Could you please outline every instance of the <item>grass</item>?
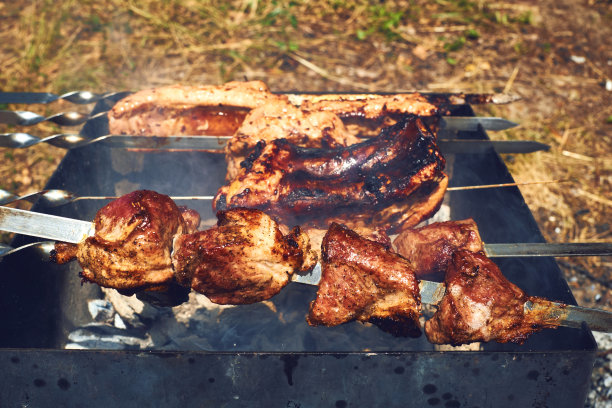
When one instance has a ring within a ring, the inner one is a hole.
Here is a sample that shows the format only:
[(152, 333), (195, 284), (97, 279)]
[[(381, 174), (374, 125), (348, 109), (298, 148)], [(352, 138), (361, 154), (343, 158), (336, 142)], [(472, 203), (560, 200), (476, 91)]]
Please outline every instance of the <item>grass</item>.
[(293, 0), (212, 2), (187, 0), (158, 1), (61, 1), (40, 0), (31, 2), (10, 2), (2, 6), (6, 28), (0, 36), (2, 41), (2, 54), (9, 58), (1, 75), (6, 82), (5, 90), (23, 89), (25, 79), (31, 88), (61, 92), (79, 88), (99, 90), (132, 88), (145, 70), (149, 82), (176, 81), (168, 76), (166, 69), (175, 66), (185, 80), (200, 80), (206, 70), (206, 79), (221, 82), (268, 66), (290, 71), (296, 64), (291, 59), (292, 53), (319, 54), (323, 43), (334, 49), (341, 47), (352, 50), (368, 43), (387, 43), (391, 48), (412, 42), (418, 37), (406, 33), (410, 27), (466, 25), (466, 29), (454, 36), (437, 41), (434, 48), (451, 53), (463, 47), (467, 38), (474, 40), (482, 33), (500, 26), (513, 31), (520, 25), (531, 24), (511, 10), (497, 10), (479, 2), (459, 1), (439, 1), (433, 4), (422, 1), (399, 1), (376, 4), (366, 1), (297, 1)]

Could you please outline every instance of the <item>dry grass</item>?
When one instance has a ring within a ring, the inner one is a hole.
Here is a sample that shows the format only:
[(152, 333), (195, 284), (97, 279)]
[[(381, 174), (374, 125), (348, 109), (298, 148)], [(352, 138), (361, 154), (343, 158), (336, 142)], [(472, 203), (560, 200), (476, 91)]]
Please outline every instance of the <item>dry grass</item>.
[[(612, 77), (612, 52), (608, 45), (612, 30), (612, 6), (606, 1), (559, 2), (541, 1), (534, 5), (526, 1), (494, 2), (453, 0), (426, 1), (422, 0), (375, 3), (360, 0), (334, 1), (247, 0), (223, 2), (187, 0), (143, 1), (64, 1), (36, 0), (0, 3), (0, 50), (3, 60), (0, 82), (3, 91), (49, 91), (57, 93), (78, 89), (97, 91), (136, 89), (172, 83), (220, 83), (234, 79), (262, 79), (276, 91), (365, 91), (390, 91), (415, 90), (489, 92), (506, 90), (521, 94), (525, 99), (512, 105), (479, 107), (480, 113), (504, 116), (522, 124), (518, 129), (491, 135), (496, 138), (535, 140), (551, 144), (552, 152), (505, 158), (516, 180), (573, 179), (571, 184), (524, 187), (522, 191), (548, 241), (611, 241), (610, 217), (612, 205), (611, 94), (601, 84)], [(24, 150), (1, 150), (0, 187), (22, 194), (42, 188), (64, 153), (59, 149), (40, 145)], [(577, 279), (571, 284), (588, 288), (578, 292), (589, 305), (597, 292), (605, 295), (596, 305), (608, 308), (612, 303), (610, 291), (602, 291), (596, 280), (567, 267), (568, 275)], [(575, 259), (568, 261), (602, 281), (609, 281), (611, 267), (609, 257)], [(46, 114), (76, 107), (65, 102), (27, 108)], [(58, 127), (43, 125), (25, 130), (42, 136), (58, 132)], [(9, 109), (23, 109), (27, 107), (11, 105)], [(584, 63), (571, 57), (585, 57)]]

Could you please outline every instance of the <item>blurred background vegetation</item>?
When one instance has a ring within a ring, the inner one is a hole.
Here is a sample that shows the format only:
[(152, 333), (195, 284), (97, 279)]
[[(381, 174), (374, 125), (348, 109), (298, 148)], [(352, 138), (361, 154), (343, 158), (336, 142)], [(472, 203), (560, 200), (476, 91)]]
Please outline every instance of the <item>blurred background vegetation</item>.
[[(167, 84), (219, 84), (230, 80), (263, 79), (273, 91), (339, 91), (396, 92), (409, 90), (483, 92), (512, 92), (523, 99), (510, 105), (477, 106), (479, 114), (505, 117), (521, 124), (517, 129), (489, 134), (494, 139), (527, 139), (551, 144), (550, 152), (504, 158), (517, 181), (564, 179), (572, 182), (520, 188), (547, 238), (551, 242), (611, 241), (612, 127), (612, 50), (608, 43), (612, 35), (612, 7), (610, 1), (512, 1), (422, 0), (377, 2), (357, 0), (314, 1), (276, 0), (199, 1), (195, 0), (129, 1), (110, 0), (16, 1), (0, 3), (1, 91), (29, 91), (61, 93), (74, 90), (107, 91), (135, 90)], [(41, 189), (65, 153), (60, 149), (40, 144), (28, 149), (1, 149), (0, 188), (21, 194)], [(582, 305), (610, 308), (612, 301), (610, 256), (560, 260), (571, 286)], [(30, 110), (46, 114), (84, 108), (60, 101), (49, 105), (9, 105), (1, 109)], [(32, 128), (1, 127), (0, 132), (24, 131), (43, 136), (67, 130), (46, 123)]]

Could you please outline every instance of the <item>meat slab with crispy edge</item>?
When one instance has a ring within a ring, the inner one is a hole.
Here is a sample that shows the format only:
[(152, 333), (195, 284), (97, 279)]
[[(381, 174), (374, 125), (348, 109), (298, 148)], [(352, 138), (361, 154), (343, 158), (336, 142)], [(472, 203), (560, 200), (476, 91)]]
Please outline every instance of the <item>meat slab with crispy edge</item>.
[(269, 102), (250, 111), (234, 135), (227, 144), (225, 151), (226, 155), (227, 169), (226, 180), (233, 180), (240, 170), (240, 163), (245, 160), (250, 152), (260, 140), (269, 141), (282, 138), (286, 139), (291, 143), (301, 147), (334, 148), (358, 143), (360, 139), (349, 133), (340, 118), (332, 112), (316, 111), (309, 111), (298, 108), (286, 101), (280, 99), (277, 101)]
[(173, 258), (176, 274), (176, 278), (179, 283), (207, 296), (212, 302), (220, 304), (248, 304), (268, 299), (278, 293), (290, 280), (293, 273), (300, 271), (304, 272), (313, 268), (317, 261), (316, 256), (310, 248), (308, 237), (297, 226), (286, 235), (282, 234), (277, 223), (261, 211), (252, 209), (239, 208), (219, 212), (217, 226), (207, 230), (178, 237)]
[[(447, 177), (443, 172), (445, 161), (435, 144), (435, 137), (417, 117), (411, 116), (384, 130), (379, 136), (352, 146), (334, 149), (313, 149), (297, 147), (282, 139), (260, 144), (242, 164), (242, 168), (237, 177), (218, 191), (213, 203), (215, 209), (220, 210), (237, 207), (258, 208), (288, 224), (301, 224), (306, 222), (325, 226), (336, 217), (351, 216), (370, 217), (389, 228), (388, 219), (375, 217), (391, 206), (407, 201), (411, 195), (424, 191), (431, 194)], [(425, 212), (410, 219), (411, 226), (428, 217), (439, 208), (443, 194), (437, 194), (439, 200), (428, 206)], [(427, 200), (428, 194), (424, 194), (423, 200)]]
[(195, 86), (173, 85), (139, 91), (132, 94), (117, 102), (108, 115), (110, 134), (129, 134), (159, 136), (184, 135), (232, 135), (242, 123), (248, 111), (267, 104), (274, 110), (291, 102), (299, 105), (302, 110), (310, 112), (319, 117), (335, 117), (334, 121), (339, 120), (336, 116), (376, 119), (386, 115), (411, 114), (422, 116), (429, 116), (437, 114), (439, 110), (437, 106), (442, 101), (430, 101), (419, 93), (388, 95), (303, 95), (290, 98), (286, 95), (272, 93), (262, 81), (235, 81), (220, 85), (205, 85)]
[[(505, 278), (498, 267), (482, 253), (475, 253), (468, 251), (459, 251), (454, 253), (445, 278), (446, 292), (434, 316), (425, 323), (425, 332), (429, 341), (435, 344), (448, 344), (457, 345), (480, 341), (496, 341), (501, 343), (512, 342), (522, 344), (529, 335), (544, 328), (555, 328), (559, 326), (559, 316), (553, 313), (548, 313), (546, 309), (552, 309), (552, 302), (541, 298), (528, 296), (519, 288)], [(536, 306), (533, 311), (524, 307), (526, 301), (532, 301)]]
[(360, 94), (348, 95), (328, 94), (303, 96), (304, 100), (300, 106), (310, 110), (316, 110), (332, 112), (342, 117), (362, 117), (368, 119), (374, 119), (389, 115), (397, 115), (412, 114), (422, 116), (429, 116), (436, 115), (439, 111), (437, 106), (428, 101), (426, 97), (418, 93), (410, 93), (406, 94), (384, 95)]
[(262, 81), (251, 81), (249, 82), (232, 82), (216, 86), (209, 85), (193, 86), (174, 85), (140, 91), (130, 95), (116, 103), (108, 114), (109, 130), (111, 134), (128, 134), (158, 136), (187, 135), (232, 135), (239, 126), (249, 110), (268, 102), (273, 102), (287, 97), (272, 94)]
[(322, 275), (315, 300), (311, 303), (307, 320), (310, 325), (334, 326), (354, 320), (373, 323), (385, 330), (399, 336), (420, 336), (419, 320), (421, 303), (418, 283), (410, 262), (389, 250), (382, 244), (364, 238), (342, 225), (333, 223), (322, 241)]
[(459, 250), (467, 250), (471, 252), (478, 252), (483, 251), (483, 246), (476, 223), (471, 219), (433, 223), (420, 228), (403, 230), (392, 243), (399, 254), (410, 260), (414, 267), (418, 278), (440, 281), (444, 278), (444, 274), (452, 258), (453, 253)]
[(100, 209), (94, 218), (95, 234), (76, 246), (63, 243), (57, 243), (51, 259), (58, 263), (64, 263), (76, 256), (83, 270), (82, 276), (85, 280), (104, 286), (126, 291), (135, 291), (150, 288), (155, 288), (173, 281), (174, 277), (171, 255), (175, 238), (180, 235), (194, 231), (199, 223), (199, 216), (195, 211), (179, 208), (168, 196), (147, 190), (138, 190), (123, 196)]

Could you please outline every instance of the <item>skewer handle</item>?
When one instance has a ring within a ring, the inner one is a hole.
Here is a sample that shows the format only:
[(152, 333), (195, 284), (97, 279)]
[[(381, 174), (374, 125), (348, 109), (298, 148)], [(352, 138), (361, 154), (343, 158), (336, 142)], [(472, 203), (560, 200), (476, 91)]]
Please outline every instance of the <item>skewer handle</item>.
[(47, 117), (28, 111), (12, 111), (2, 110), (0, 113), (0, 123), (22, 126), (29, 126), (38, 124), (42, 122), (47, 121), (54, 123), (60, 126), (75, 126), (83, 123), (89, 119), (91, 115), (78, 112), (63, 112)]
[(92, 140), (86, 138), (78, 134), (71, 134), (67, 133), (63, 134), (57, 134), (43, 138), (39, 138), (26, 133), (5, 133), (0, 135), (0, 147), (15, 148), (27, 148), (42, 143), (49, 144), (60, 148), (69, 149), (83, 146), (92, 143)]
[(57, 206), (69, 203), (73, 201), (77, 198), (73, 193), (65, 190), (55, 190), (53, 189), (40, 191), (21, 196), (18, 196), (0, 188), (0, 205), (8, 204), (17, 201), (24, 200), (33, 203), (40, 199), (47, 206)]
[(11, 255), (22, 250), (31, 249), (38, 253), (43, 259), (48, 260), (51, 252), (54, 249), (55, 241), (42, 241), (40, 242), (36, 242), (25, 245), (15, 248), (4, 244), (0, 244), (0, 261), (3, 257)]
[(47, 104), (59, 100), (64, 100), (76, 104), (88, 104), (97, 102), (104, 99), (114, 98), (118, 96), (123, 97), (131, 92), (118, 92), (96, 93), (88, 91), (73, 91), (59, 95), (47, 92), (0, 92), (0, 103), (5, 104)]

